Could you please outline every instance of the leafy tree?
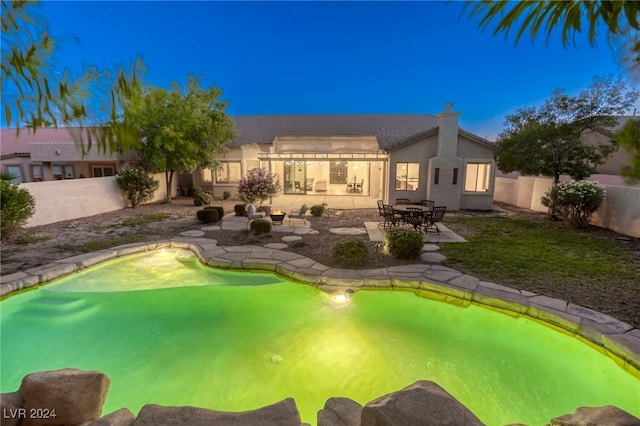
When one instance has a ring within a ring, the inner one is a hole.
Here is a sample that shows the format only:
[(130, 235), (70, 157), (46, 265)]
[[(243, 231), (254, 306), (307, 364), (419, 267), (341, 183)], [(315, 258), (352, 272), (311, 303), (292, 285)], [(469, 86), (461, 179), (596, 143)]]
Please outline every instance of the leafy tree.
[(506, 38), (511, 29), (519, 26), (516, 36), (516, 43), (528, 29), (533, 40), (540, 30), (547, 33), (547, 41), (555, 29), (560, 28), (564, 45), (569, 45), (576, 33), (581, 33), (584, 27), (588, 27), (588, 35), (590, 43), (594, 46), (598, 27), (604, 25), (607, 29), (610, 37), (624, 34), (631, 29), (640, 30), (640, 22), (638, 18), (640, 11), (640, 4), (637, 0), (597, 1), (531, 1), (513, 2), (492, 0), (482, 1), (474, 1), (468, 0), (464, 7), (469, 13), (470, 18), (477, 15), (481, 17), (479, 27), (484, 30), (493, 22), (497, 22), (493, 34), (504, 32)]
[(520, 171), (525, 174), (552, 176), (557, 185), (561, 174), (567, 174), (577, 180), (583, 179), (595, 171), (595, 166), (602, 164), (607, 157), (617, 149), (617, 144), (613, 141), (598, 144), (585, 141), (583, 137), (587, 131), (612, 129), (617, 123), (616, 116), (621, 115), (633, 104), (640, 94), (635, 91), (627, 91), (625, 82), (600, 77), (595, 79), (590, 87), (576, 96), (569, 96), (561, 90), (556, 91), (542, 106), (521, 109), (506, 118), (505, 129), (498, 137), (498, 145), (500, 149), (497, 155), (498, 168), (504, 172)]
[[(191, 171), (217, 167), (219, 157), (226, 152), (226, 143), (235, 137), (233, 121), (224, 113), (227, 103), (219, 100), (222, 92), (213, 85), (207, 89), (200, 87), (200, 79), (190, 76), (186, 86), (186, 90), (182, 90), (178, 84), (174, 82), (171, 91), (159, 88), (150, 88), (140, 92), (126, 104), (120, 126), (124, 129), (136, 129), (136, 138), (141, 141), (138, 151), (141, 158), (141, 164), (146, 168), (155, 172), (164, 172), (168, 190), (170, 188), (176, 171)], [(170, 202), (170, 194), (167, 190), (167, 201)]]
[(55, 53), (58, 46), (57, 40), (49, 34), (47, 21), (38, 14), (38, 1), (10, 0), (1, 0), (1, 21), (2, 35), (1, 66), (2, 108), (7, 125), (15, 124), (18, 128), (23, 125), (36, 129), (43, 124), (55, 126), (66, 125), (83, 127), (88, 126), (88, 132), (78, 132), (78, 136), (83, 135), (85, 144), (77, 143), (85, 155), (95, 142), (99, 151), (123, 151), (129, 149), (133, 139), (127, 136), (117, 120), (124, 100), (131, 96), (139, 85), (144, 66), (139, 59), (133, 62), (129, 68), (120, 67), (114, 72), (105, 68), (87, 67), (76, 78), (68, 70), (61, 72), (55, 61)]
[(613, 139), (626, 150), (629, 155), (630, 164), (622, 167), (620, 171), (620, 175), (626, 178), (629, 183), (636, 183), (640, 182), (640, 119), (628, 120), (624, 126), (613, 135)]

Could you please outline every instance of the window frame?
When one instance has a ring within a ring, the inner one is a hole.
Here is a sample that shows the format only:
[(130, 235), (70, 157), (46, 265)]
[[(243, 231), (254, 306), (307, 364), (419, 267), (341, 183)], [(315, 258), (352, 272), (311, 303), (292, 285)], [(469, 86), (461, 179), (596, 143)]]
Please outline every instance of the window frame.
[[(469, 160), (465, 161), (464, 168), (463, 192), (466, 194), (473, 194), (482, 195), (491, 194), (493, 191), (493, 181), (492, 177), (494, 172), (495, 165), (494, 161), (477, 159), (479, 160)], [(468, 189), (468, 180), (470, 177), (469, 171), (469, 166), (476, 166), (477, 168), (475, 172), (475, 189)], [(485, 182), (479, 183), (481, 166), (489, 167), (484, 173), (485, 179), (484, 177)], [(478, 187), (483, 187), (486, 183), (486, 189), (479, 190)]]
[[(44, 177), (43, 166), (38, 164), (31, 164), (29, 168), (32, 182), (39, 182), (44, 181)], [(40, 172), (39, 177), (38, 175), (37, 177), (33, 170), (37, 168), (41, 171)]]
[[(16, 184), (24, 183), (25, 181), (24, 177), (23, 166), (20, 164), (9, 164), (5, 165), (5, 171), (7, 174), (15, 176), (15, 178), (11, 180), (11, 183)], [(19, 169), (17, 175), (9, 170), (11, 168), (15, 168)]]
[[(60, 180), (75, 179), (75, 173), (74, 166), (71, 164), (56, 164), (51, 166), (53, 180)], [(61, 174), (57, 175), (55, 171), (56, 166), (60, 168)], [(67, 171), (70, 170), (72, 175), (68, 176), (67, 175)], [(60, 176), (60, 178), (56, 178), (56, 176)]]
[[(394, 184), (395, 191), (402, 192), (414, 192), (419, 190), (420, 184), (420, 173), (421, 163), (416, 162), (399, 161), (395, 163), (395, 186)], [(418, 175), (414, 178), (409, 178), (409, 166), (414, 164)], [(402, 164), (406, 165), (406, 175), (399, 175), (399, 171)], [(410, 189), (408, 189), (409, 184), (414, 186)], [(409, 179), (413, 179), (410, 182)]]
[[(241, 160), (228, 160), (220, 162), (220, 166), (215, 170), (215, 176), (216, 184), (237, 184), (241, 177), (241, 170), (242, 164)], [(230, 164), (235, 164), (237, 168), (239, 174), (235, 180), (232, 180), (229, 173), (231, 169)], [(221, 181), (220, 176), (226, 176), (226, 179), (222, 180)]]

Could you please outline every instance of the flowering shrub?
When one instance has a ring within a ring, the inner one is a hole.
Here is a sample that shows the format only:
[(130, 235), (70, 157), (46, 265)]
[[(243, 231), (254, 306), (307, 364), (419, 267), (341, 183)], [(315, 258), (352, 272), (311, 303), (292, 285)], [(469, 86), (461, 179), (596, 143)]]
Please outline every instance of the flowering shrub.
[(17, 184), (13, 184), (8, 180), (4, 179), (0, 179), (0, 231), (2, 236), (6, 236), (12, 231), (19, 229), (35, 212), (35, 200), (28, 190), (21, 188)]
[(560, 216), (568, 219), (572, 225), (578, 228), (586, 228), (593, 213), (599, 208), (606, 196), (606, 192), (604, 187), (595, 182), (585, 181), (573, 181), (571, 182), (562, 182), (551, 188), (541, 199), (542, 204), (549, 207), (550, 211)]
[(260, 205), (269, 198), (275, 197), (281, 189), (278, 173), (272, 173), (262, 168), (256, 168), (249, 171), (246, 176), (242, 177), (238, 184), (238, 194), (241, 200), (247, 203), (252, 204), (259, 200)]
[(143, 168), (134, 166), (129, 166), (120, 170), (116, 175), (116, 180), (118, 185), (125, 194), (130, 203), (132, 208), (136, 208), (139, 204), (152, 199), (155, 192), (159, 186), (159, 182), (149, 175)]

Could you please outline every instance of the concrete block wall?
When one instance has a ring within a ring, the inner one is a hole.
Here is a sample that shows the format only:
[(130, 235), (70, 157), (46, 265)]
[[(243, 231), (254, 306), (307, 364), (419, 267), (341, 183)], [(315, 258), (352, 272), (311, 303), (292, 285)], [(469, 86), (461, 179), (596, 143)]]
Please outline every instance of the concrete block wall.
[[(24, 183), (19, 186), (28, 190), (35, 199), (36, 206), (34, 215), (29, 219), (25, 226), (31, 227), (80, 218), (122, 209), (128, 206), (127, 201), (117, 184), (115, 177), (103, 177), (101, 178), (90, 178)], [(155, 179), (159, 181), (159, 187), (150, 203), (164, 200), (166, 196), (166, 186), (164, 173), (154, 174)], [(172, 192), (172, 196), (176, 194), (177, 180), (174, 176)]]
[[(626, 186), (604, 185), (607, 193), (604, 203), (592, 217), (591, 224), (615, 231), (625, 235), (640, 238), (640, 186)], [(494, 200), (519, 207), (541, 212), (546, 212), (547, 208), (543, 206), (540, 200), (553, 184), (553, 179), (542, 177), (519, 176), (515, 179), (503, 177), (496, 177), (495, 185)]]

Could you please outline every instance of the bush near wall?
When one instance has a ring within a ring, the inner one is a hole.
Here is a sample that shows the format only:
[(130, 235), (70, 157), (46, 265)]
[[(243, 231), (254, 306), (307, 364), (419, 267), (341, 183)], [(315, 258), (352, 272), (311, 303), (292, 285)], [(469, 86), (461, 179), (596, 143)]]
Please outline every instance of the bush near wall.
[(0, 232), (3, 237), (22, 227), (26, 222), (35, 212), (35, 201), (31, 194), (26, 189), (20, 188), (17, 184), (13, 184), (7, 180), (0, 179)]

